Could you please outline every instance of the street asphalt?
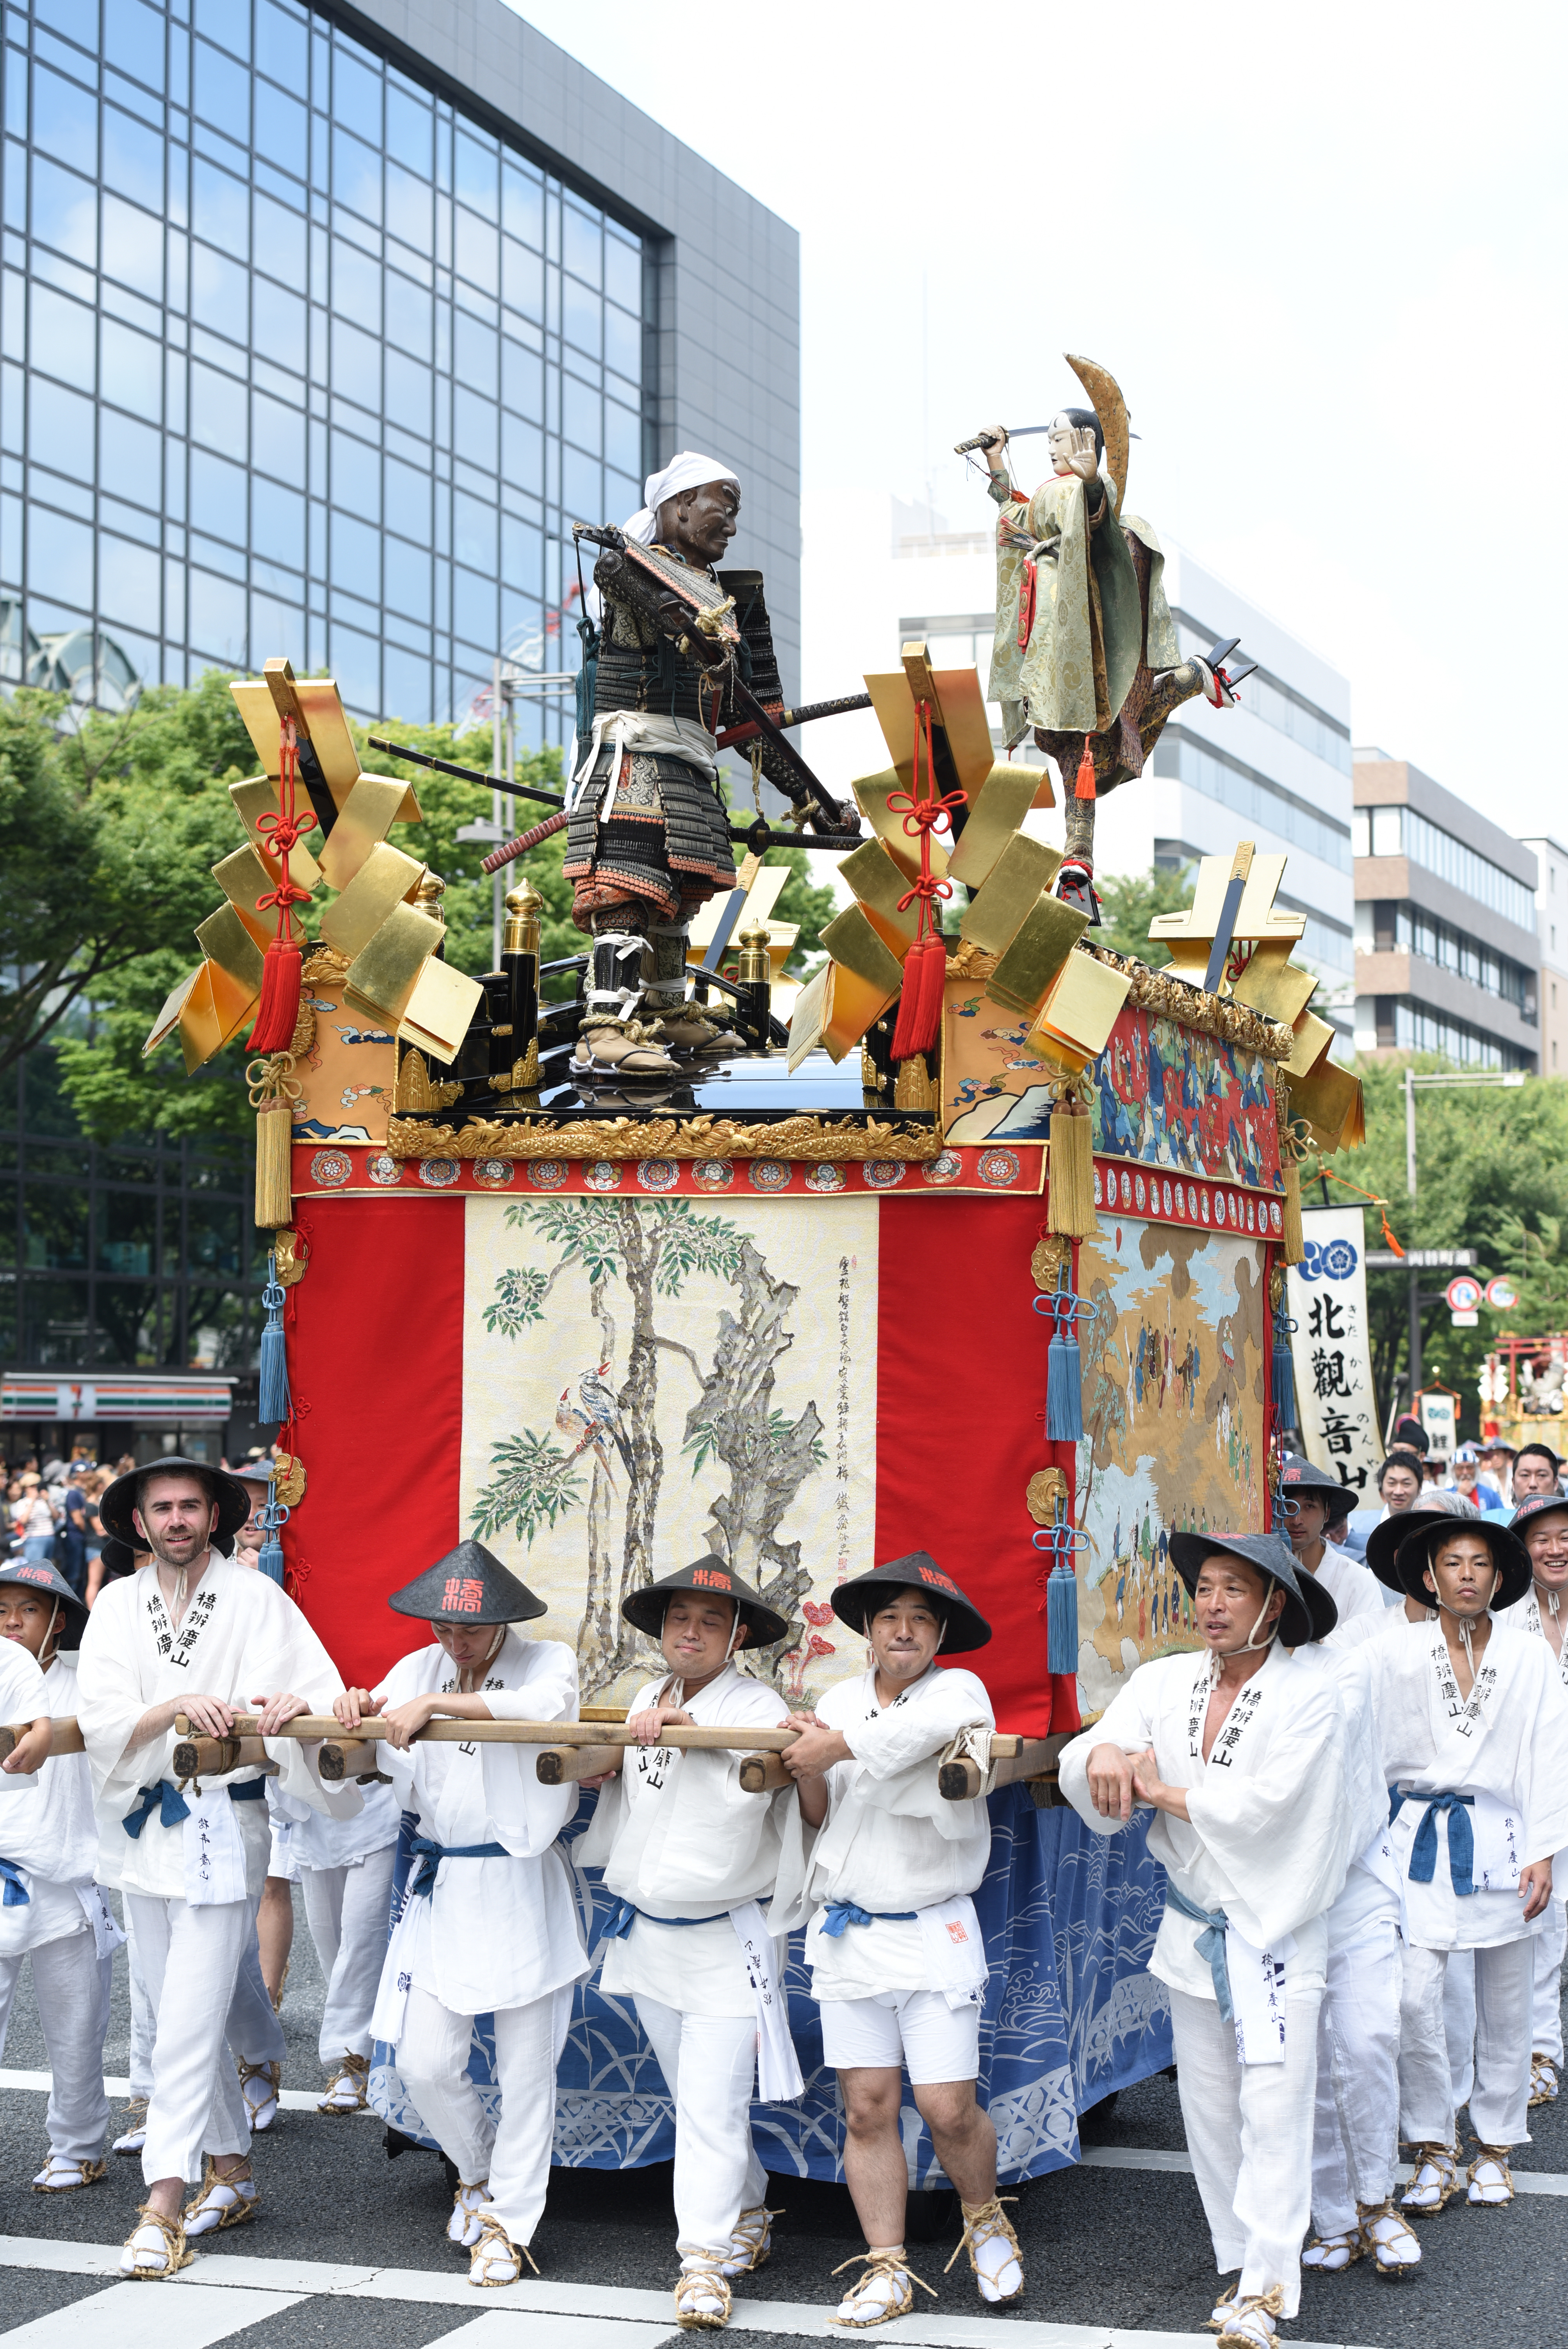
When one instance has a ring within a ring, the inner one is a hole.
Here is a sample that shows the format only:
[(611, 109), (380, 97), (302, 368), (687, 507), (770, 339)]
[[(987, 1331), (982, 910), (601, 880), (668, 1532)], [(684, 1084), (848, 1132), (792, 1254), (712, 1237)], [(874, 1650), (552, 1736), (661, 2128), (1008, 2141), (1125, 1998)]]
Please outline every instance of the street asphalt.
[[(1282, 2341), (1360, 2344), (1360, 2349), (1562, 2349), (1568, 2336), (1568, 2199), (1524, 2195), (1499, 2212), (1455, 2204), (1420, 2227), (1425, 2263), (1412, 2282), (1382, 2281), (1367, 2261), (1336, 2277), (1306, 2276), (1301, 2316)], [(1208, 2235), (1191, 2176), (1140, 2168), (1079, 2167), (1022, 2186), (1015, 2215), (1027, 2265), (1025, 2300), (991, 2318), (1000, 2330), (1015, 2318), (1191, 2334), (1200, 2331), (1216, 2293)], [(464, 2262), (442, 2240), (450, 2199), (438, 2159), (417, 2150), (388, 2160), (379, 2122), (285, 2110), (254, 2149), (263, 2205), (255, 2222), (202, 2242), (204, 2254), (392, 2266), (461, 2277)], [(533, 2251), (549, 2279), (667, 2292), (676, 2268), (668, 2165), (629, 2173), (557, 2169)], [(10, 2235), (118, 2244), (129, 2232), (144, 2189), (137, 2160), (111, 2158), (108, 2178), (80, 2194), (48, 2198), (27, 2190), (45, 2153), (43, 2095), (36, 2090), (0, 2089), (0, 2227)], [(769, 2264), (738, 2286), (738, 2301), (831, 2304), (840, 2291), (829, 2272), (861, 2247), (843, 2189), (775, 2176), (769, 2199), (782, 2209)], [(311, 2298), (225, 2340), (239, 2349), (418, 2349), (469, 2321), (464, 2306)], [(1175, 2085), (1161, 2075), (1130, 2088), (1087, 2120), (1085, 2140), (1097, 2146), (1179, 2151), (1184, 2144)], [(323, 2077), (315, 2047), (323, 1986), (299, 1901), (284, 2019), (289, 2044), (284, 2086), (312, 2091)], [(6, 2327), (18, 2326), (112, 2287), (106, 2279), (12, 2265), (0, 2271), (0, 2303)], [(984, 2314), (965, 2260), (942, 2273), (958, 2230), (950, 2221), (912, 2262), (939, 2293), (921, 2310), (970, 2317)], [(1532, 2115), (1533, 2141), (1515, 2151), (1515, 2169), (1568, 2176), (1568, 2109), (1547, 2106)], [(47, 2062), (27, 1978), (20, 1984), (3, 2063), (8, 2070), (46, 2070)], [(129, 2009), (122, 1952), (104, 2067), (110, 2075), (128, 2072)], [(800, 2335), (747, 2332), (748, 2349), (794, 2349)], [(473, 2315), (486, 2313), (487, 2296), (474, 2293)]]

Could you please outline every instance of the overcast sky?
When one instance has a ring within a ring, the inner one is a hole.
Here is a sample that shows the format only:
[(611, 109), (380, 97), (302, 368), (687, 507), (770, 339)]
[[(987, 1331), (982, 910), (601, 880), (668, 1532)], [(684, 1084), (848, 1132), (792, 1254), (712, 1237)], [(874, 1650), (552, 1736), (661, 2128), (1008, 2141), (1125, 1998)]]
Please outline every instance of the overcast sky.
[(1135, 427), (1128, 502), (1350, 676), (1356, 740), (1405, 758), (1517, 830), (1568, 830), (1560, 713), (1565, 536), (1563, 96), (1567, 40), (1562, 6), (1360, 4), (1186, 12), (1119, 1), (1111, 10), (859, 6), (851, 0), (674, 12), (627, 0), (523, 0), (518, 12), (799, 229), (801, 237), (803, 466), (809, 493), (871, 481), (971, 520), (990, 511), (951, 445), (985, 422), (1039, 423), (1078, 392), (1059, 354), (1086, 352), (1119, 378)]

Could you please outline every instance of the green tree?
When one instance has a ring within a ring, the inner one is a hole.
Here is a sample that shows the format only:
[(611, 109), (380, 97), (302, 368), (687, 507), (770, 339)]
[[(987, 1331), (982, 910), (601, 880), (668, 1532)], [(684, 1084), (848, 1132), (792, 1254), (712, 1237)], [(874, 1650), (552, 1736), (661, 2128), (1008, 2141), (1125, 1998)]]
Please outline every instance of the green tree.
[[(1459, 1390), (1461, 1433), (1479, 1433), (1478, 1376), (1480, 1364), (1505, 1326), (1534, 1337), (1568, 1324), (1568, 1081), (1533, 1078), (1520, 1089), (1436, 1088), (1417, 1094), (1418, 1182), (1413, 1201), (1407, 1187), (1404, 1067), (1437, 1073), (1453, 1065), (1433, 1055), (1396, 1060), (1358, 1063), (1367, 1107), (1367, 1146), (1330, 1157), (1326, 1164), (1353, 1185), (1385, 1198), (1389, 1226), (1404, 1249), (1468, 1247), (1477, 1250), (1480, 1279), (1507, 1273), (1521, 1289), (1521, 1305), (1503, 1315), (1483, 1306), (1477, 1329), (1454, 1329), (1442, 1299), (1421, 1310), (1423, 1379)], [(1367, 1287), (1374, 1381), (1386, 1416), (1396, 1381), (1408, 1392), (1409, 1274), (1398, 1268), (1368, 1271)], [(1304, 1207), (1320, 1205), (1354, 1203), (1354, 1190), (1305, 1180)], [(1367, 1206), (1367, 1246), (1382, 1246), (1379, 1209)], [(1448, 1276), (1435, 1270), (1422, 1276), (1422, 1294), (1441, 1292)]]
[(1090, 935), (1092, 941), (1124, 955), (1137, 957), (1152, 968), (1161, 968), (1171, 959), (1168, 948), (1149, 937), (1150, 925), (1157, 916), (1187, 908), (1192, 901), (1193, 872), (1190, 864), (1175, 872), (1156, 864), (1146, 873), (1096, 880), (1101, 908), (1101, 928)]

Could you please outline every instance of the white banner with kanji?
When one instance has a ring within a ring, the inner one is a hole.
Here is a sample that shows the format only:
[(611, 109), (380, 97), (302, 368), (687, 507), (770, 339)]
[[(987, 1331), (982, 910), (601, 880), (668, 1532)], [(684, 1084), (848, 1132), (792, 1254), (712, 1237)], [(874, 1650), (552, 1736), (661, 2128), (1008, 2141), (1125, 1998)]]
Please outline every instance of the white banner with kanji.
[(1361, 1208), (1339, 1207), (1304, 1212), (1304, 1261), (1288, 1269), (1288, 1309), (1294, 1327), (1291, 1340), (1299, 1426), (1307, 1458), (1358, 1494), (1357, 1506), (1377, 1505), (1373, 1475), (1384, 1454), (1371, 1372), (1366, 1288), (1364, 1217)]

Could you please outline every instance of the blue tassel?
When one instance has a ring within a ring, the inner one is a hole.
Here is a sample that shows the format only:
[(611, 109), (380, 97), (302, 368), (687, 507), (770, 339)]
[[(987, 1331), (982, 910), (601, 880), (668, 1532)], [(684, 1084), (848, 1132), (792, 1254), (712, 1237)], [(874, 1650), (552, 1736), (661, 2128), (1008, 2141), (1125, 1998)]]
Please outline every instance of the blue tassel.
[(1078, 1668), (1078, 1627), (1077, 1585), (1074, 1570), (1064, 1562), (1057, 1562), (1047, 1582), (1047, 1671), (1052, 1674), (1076, 1675)]
[(281, 1542), (281, 1531), (291, 1514), (287, 1506), (278, 1502), (275, 1478), (269, 1481), (267, 1500), (260, 1520), (264, 1535), (264, 1541), (257, 1557), (257, 1570), (282, 1587), (284, 1579), (284, 1560)]
[(1290, 1333), (1296, 1325), (1276, 1311), (1274, 1319), (1274, 1341), (1272, 1369), (1273, 1393), (1276, 1425), (1280, 1428), (1295, 1430), (1298, 1424)]
[(1083, 1436), (1081, 1393), (1081, 1361), (1076, 1321), (1078, 1300), (1068, 1286), (1070, 1276), (1066, 1261), (1059, 1271), (1057, 1293), (1049, 1302), (1055, 1315), (1055, 1327), (1047, 1352), (1047, 1440), (1077, 1444)]
[(268, 1279), (262, 1295), (267, 1317), (261, 1338), (258, 1420), (264, 1424), (280, 1424), (288, 1419), (292, 1409), (282, 1315), (285, 1292), (276, 1278), (276, 1254), (268, 1254)]

